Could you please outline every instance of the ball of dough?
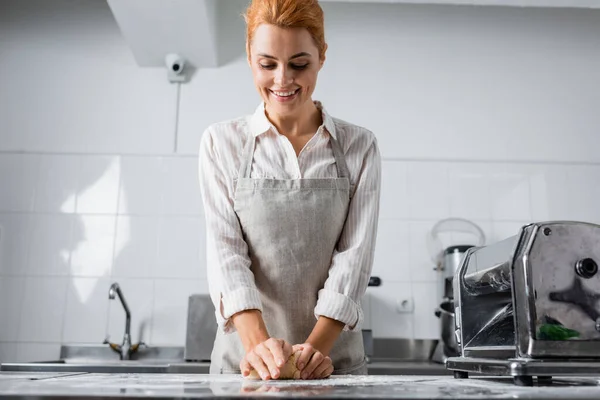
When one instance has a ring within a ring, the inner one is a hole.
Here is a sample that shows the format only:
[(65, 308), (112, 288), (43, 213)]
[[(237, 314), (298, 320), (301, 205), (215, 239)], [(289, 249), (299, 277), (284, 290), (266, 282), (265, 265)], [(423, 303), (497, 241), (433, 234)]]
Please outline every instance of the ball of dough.
[[(296, 365), (297, 360), (301, 353), (301, 351), (292, 354), (284, 365), (280, 370), (280, 375), (278, 379), (282, 380), (285, 379), (300, 379), (301, 374)], [(250, 373), (245, 379), (260, 380), (261, 378), (256, 370), (252, 369)]]

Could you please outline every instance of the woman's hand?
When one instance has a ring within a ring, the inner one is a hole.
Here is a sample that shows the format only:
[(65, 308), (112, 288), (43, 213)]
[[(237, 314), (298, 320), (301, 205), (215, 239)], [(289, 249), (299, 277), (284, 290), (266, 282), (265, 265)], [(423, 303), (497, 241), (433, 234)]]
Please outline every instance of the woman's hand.
[(293, 345), (292, 352), (301, 351), (300, 355), (298, 358), (296, 366), (301, 372), (301, 379), (323, 379), (329, 377), (334, 371), (331, 358), (323, 354), (309, 343)]
[(292, 345), (282, 339), (269, 338), (255, 346), (253, 349), (246, 353), (245, 357), (240, 361), (240, 367), (243, 377), (247, 377), (253, 368), (263, 380), (275, 379), (279, 378), (281, 368), (292, 354)]

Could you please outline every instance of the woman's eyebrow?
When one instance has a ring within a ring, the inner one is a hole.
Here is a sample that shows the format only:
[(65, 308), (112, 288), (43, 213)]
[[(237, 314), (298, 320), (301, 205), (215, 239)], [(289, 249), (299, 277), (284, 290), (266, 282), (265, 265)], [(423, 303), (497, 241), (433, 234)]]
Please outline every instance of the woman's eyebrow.
[[(295, 54), (289, 58), (291, 59), (289, 60), (301, 57), (305, 57), (305, 56), (309, 57), (311, 56), (309, 53), (305, 52), (302, 52)], [(259, 53), (258, 56), (271, 59), (277, 60), (277, 58), (271, 55), (264, 53)]]

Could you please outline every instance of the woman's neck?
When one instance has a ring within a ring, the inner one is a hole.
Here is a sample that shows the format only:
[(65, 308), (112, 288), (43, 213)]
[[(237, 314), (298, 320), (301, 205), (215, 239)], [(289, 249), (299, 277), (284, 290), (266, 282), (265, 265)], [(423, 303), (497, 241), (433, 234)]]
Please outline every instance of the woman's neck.
[(308, 101), (297, 113), (288, 115), (282, 115), (275, 113), (269, 113), (269, 109), (265, 109), (267, 117), (280, 133), (286, 136), (300, 136), (308, 134), (314, 134), (318, 128), (322, 123), (322, 114), (321, 112), (312, 101)]

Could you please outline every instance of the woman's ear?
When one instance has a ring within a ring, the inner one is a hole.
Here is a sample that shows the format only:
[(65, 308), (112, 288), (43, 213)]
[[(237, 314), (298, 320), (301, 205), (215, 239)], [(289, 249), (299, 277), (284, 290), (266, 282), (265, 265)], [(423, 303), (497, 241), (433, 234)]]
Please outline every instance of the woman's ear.
[(246, 41), (246, 45), (247, 61), (248, 64), (251, 68), (251, 59), (250, 46), (248, 41)]

